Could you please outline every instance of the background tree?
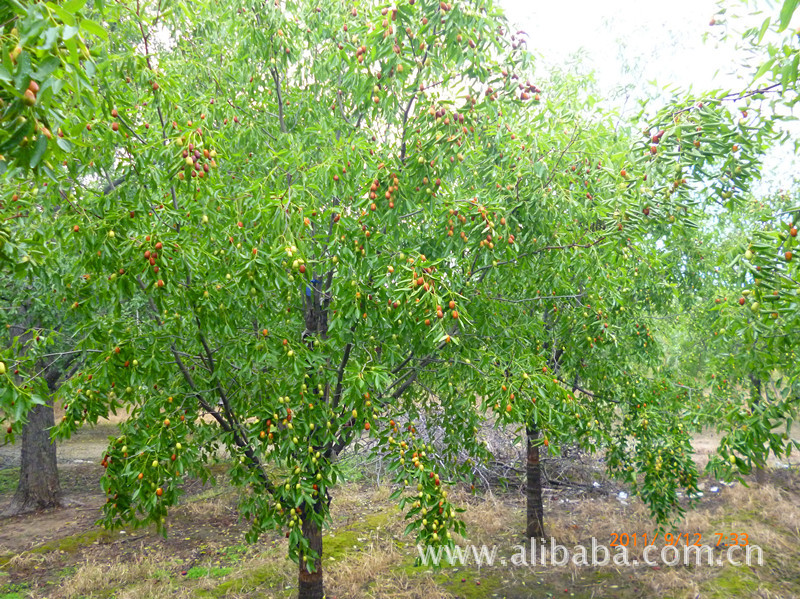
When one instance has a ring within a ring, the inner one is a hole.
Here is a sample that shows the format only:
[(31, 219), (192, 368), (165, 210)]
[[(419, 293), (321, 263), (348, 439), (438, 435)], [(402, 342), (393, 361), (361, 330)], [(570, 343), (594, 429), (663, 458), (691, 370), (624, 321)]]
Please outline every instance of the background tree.
[(697, 288), (706, 292), (699, 305), (704, 305), (707, 314), (700, 319), (710, 355), (715, 355), (699, 378), (713, 391), (698, 422), (717, 427), (723, 434), (718, 453), (708, 466), (714, 474), (727, 476), (756, 471), (761, 474), (770, 454), (783, 458), (798, 445), (788, 437), (798, 410), (796, 346), (791, 332), (797, 327), (798, 280), (795, 255), (798, 207), (791, 193), (765, 194), (752, 185), (759, 180), (767, 152), (790, 138), (783, 121), (797, 100), (796, 84), (800, 48), (797, 34), (786, 32), (798, 3), (785, 0), (778, 14), (743, 32), (743, 40), (752, 57), (752, 78), (742, 90), (719, 90), (703, 98), (678, 97), (654, 117), (658, 133), (643, 144), (642, 151), (663, 157), (657, 162), (656, 179), (665, 183), (676, 173), (690, 180), (690, 196), (710, 198), (718, 207), (706, 222), (705, 237), (716, 251), (713, 261), (701, 270), (703, 278)]

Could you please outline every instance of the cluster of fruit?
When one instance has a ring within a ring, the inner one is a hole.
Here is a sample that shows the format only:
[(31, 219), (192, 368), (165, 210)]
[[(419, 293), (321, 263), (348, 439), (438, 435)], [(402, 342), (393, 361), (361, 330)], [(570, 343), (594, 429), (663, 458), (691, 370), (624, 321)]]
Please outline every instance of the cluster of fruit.
[(202, 149), (195, 147), (193, 143), (189, 143), (187, 147), (182, 152), (184, 163), (183, 170), (178, 171), (178, 178), (184, 180), (187, 176), (196, 177), (202, 179), (210, 173), (210, 169), (218, 167), (215, 159), (217, 155), (216, 150)]
[[(153, 266), (153, 271), (158, 274), (159, 270), (159, 266), (155, 263), (159, 256), (159, 251), (161, 251), (163, 246), (161, 242), (157, 242), (155, 245), (153, 250), (145, 250), (143, 256), (144, 254), (144, 259), (148, 261), (151, 266)], [(145, 238), (149, 241), (150, 237)]]
[(26, 90), (23, 95), (23, 102), (28, 106), (32, 106), (36, 104), (37, 99), (37, 95), (39, 91), (40, 87), (37, 82), (31, 79)]
[[(386, 189), (383, 195), (388, 202), (388, 207), (392, 210), (395, 206), (393, 194), (397, 192), (399, 188), (399, 180), (395, 173), (391, 175), (391, 184)], [(376, 200), (378, 196), (378, 192), (380, 187), (380, 181), (376, 178), (370, 186), (370, 191), (369, 196), (371, 200)], [(370, 205), (370, 210), (374, 211), (378, 208), (374, 201)]]

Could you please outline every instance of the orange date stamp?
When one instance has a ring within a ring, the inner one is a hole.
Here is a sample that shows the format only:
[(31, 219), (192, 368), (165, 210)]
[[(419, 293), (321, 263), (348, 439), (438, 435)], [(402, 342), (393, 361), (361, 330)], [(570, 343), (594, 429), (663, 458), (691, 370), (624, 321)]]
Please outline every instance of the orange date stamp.
[(654, 545), (660, 541), (664, 545), (678, 546), (682, 544), (688, 546), (697, 546), (710, 545), (718, 547), (745, 546), (749, 545), (749, 535), (745, 533), (689, 533), (648, 533), (611, 533), (610, 547), (624, 547), (628, 548), (645, 547), (649, 545)]

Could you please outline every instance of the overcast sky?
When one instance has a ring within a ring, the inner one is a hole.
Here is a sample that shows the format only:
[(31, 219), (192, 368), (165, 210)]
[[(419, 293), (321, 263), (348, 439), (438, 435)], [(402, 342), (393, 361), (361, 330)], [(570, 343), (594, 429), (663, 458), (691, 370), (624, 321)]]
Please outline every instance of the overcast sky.
[(730, 47), (719, 47), (713, 41), (703, 44), (703, 34), (713, 30), (708, 24), (717, 11), (715, 0), (562, 0), (558, 2), (535, 0), (500, 0), (509, 18), (530, 35), (530, 49), (541, 55), (545, 64), (559, 64), (581, 49), (586, 51), (589, 65), (595, 72), (602, 90), (629, 82), (624, 68), (633, 68), (639, 81), (657, 80), (661, 84), (672, 82), (685, 87), (708, 88), (715, 72), (730, 65)]
[[(746, 26), (758, 26), (768, 16), (776, 19), (782, 1), (751, 0), (750, 4), (765, 12), (746, 15), (739, 0), (731, 0), (725, 4), (735, 7), (742, 17), (726, 24), (726, 17), (720, 18), (717, 0), (562, 0), (558, 2), (538, 0), (499, 0), (509, 19), (529, 34), (529, 49), (540, 56), (539, 69), (562, 64), (578, 51), (586, 52), (581, 61), (585, 70), (594, 72), (600, 92), (607, 98), (622, 86), (634, 85), (634, 96), (643, 97), (649, 81), (654, 81), (661, 87), (669, 84), (684, 90), (691, 86), (695, 93), (716, 89), (741, 90), (749, 81), (737, 79), (736, 70), (742, 75), (742, 55), (736, 52), (735, 42), (742, 37), (732, 29), (742, 30)], [(764, 171), (777, 178), (761, 188), (789, 187), (797, 169), (785, 167), (798, 161), (792, 149), (783, 148), (771, 153)], [(795, 30), (800, 24), (800, 9), (790, 25)], [(621, 107), (625, 98), (622, 94), (614, 103)], [(725, 32), (732, 33), (727, 40), (720, 42)], [(709, 24), (716, 17), (716, 25)]]

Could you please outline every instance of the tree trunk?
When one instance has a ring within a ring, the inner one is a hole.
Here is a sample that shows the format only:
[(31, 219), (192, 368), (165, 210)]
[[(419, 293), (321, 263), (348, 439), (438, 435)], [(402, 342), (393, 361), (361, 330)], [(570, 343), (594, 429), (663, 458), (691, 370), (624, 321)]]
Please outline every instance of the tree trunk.
[(55, 424), (52, 402), (45, 405), (36, 405), (28, 414), (28, 422), (23, 426), (22, 439), (20, 477), (16, 492), (10, 504), (4, 511), (4, 515), (8, 516), (36, 510), (57, 507), (61, 502), (61, 490), (57, 467), (56, 444), (51, 442), (49, 430)]
[[(35, 405), (27, 415), (27, 420), (22, 432), (20, 477), (15, 494), (9, 506), (3, 511), (3, 515), (10, 516), (32, 511), (61, 506), (62, 495), (57, 466), (56, 444), (50, 440), (50, 429), (55, 426), (54, 410), (51, 398), (45, 405)], [(24, 354), (32, 337), (31, 331), (27, 330), (30, 324), (27, 314), (27, 306), (23, 306), (21, 312), (24, 317), (23, 321), (10, 327), (11, 339), (18, 338), (20, 356)], [(62, 369), (53, 362), (41, 374), (51, 394), (59, 388), (59, 380), (63, 373)]]
[(534, 426), (530, 426), (526, 428), (527, 438), (527, 461), (526, 465), (527, 481), (526, 491), (527, 507), (526, 513), (527, 515), (526, 536), (532, 539), (540, 539), (545, 537), (543, 518), (543, 503), (540, 458), (539, 448), (536, 442), (539, 436), (539, 430)]
[(308, 540), (310, 549), (317, 553), (317, 557), (314, 561), (314, 572), (310, 572), (306, 567), (302, 553), (299, 564), (298, 592), (298, 599), (323, 599), (324, 595), (323, 582), (322, 562), (321, 558), (323, 541), (321, 528), (309, 513), (303, 518), (302, 531), (304, 538)]
[[(767, 483), (766, 458), (768, 455), (768, 449), (761, 460), (761, 456), (758, 457), (755, 464), (755, 479), (757, 485), (762, 486)], [(753, 405), (756, 406), (761, 402), (762, 383), (760, 377), (752, 374), (750, 375), (751, 385), (751, 396)]]

